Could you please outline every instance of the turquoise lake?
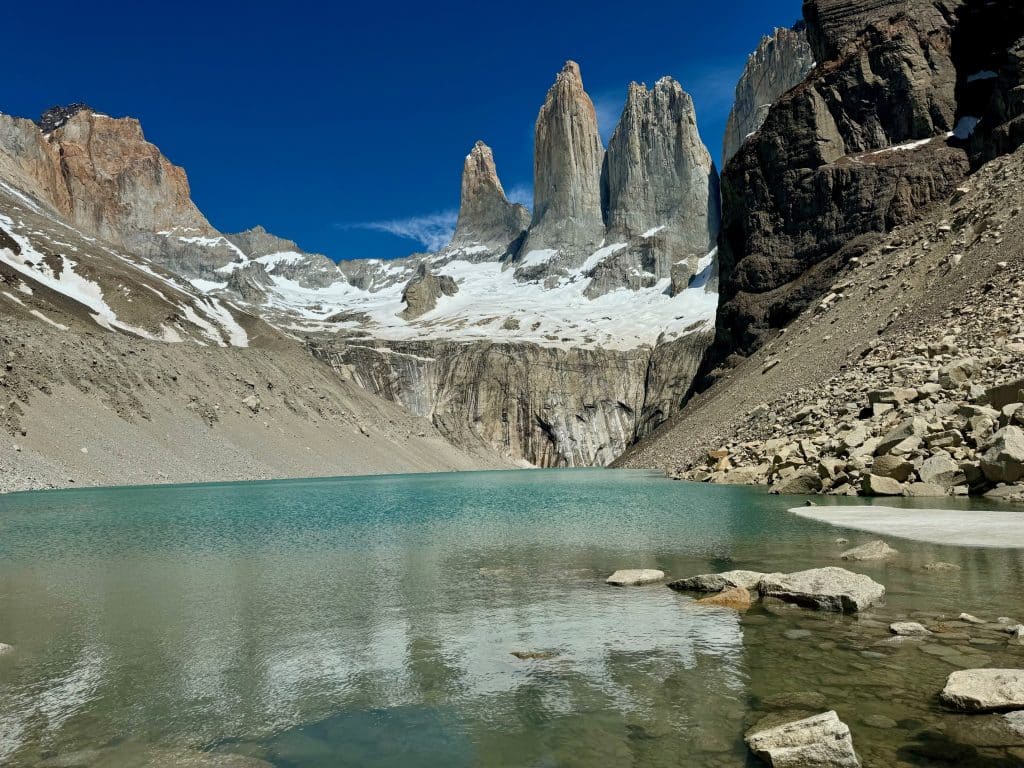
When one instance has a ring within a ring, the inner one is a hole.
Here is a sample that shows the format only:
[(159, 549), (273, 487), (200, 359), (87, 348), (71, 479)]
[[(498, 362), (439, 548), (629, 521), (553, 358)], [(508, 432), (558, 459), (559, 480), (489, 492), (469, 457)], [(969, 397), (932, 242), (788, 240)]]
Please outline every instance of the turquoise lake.
[[(854, 544), (878, 538), (796, 518), (785, 510), (801, 501), (770, 496), (758, 489), (679, 483), (638, 471), (555, 470), (333, 479), (40, 492), (0, 496), (0, 641), (14, 647), (0, 657), (0, 766), (205, 766), (309, 768), (332, 766), (741, 766), (749, 763), (742, 733), (761, 718), (793, 706), (772, 703), (779, 694), (815, 692), (849, 724), (865, 765), (931, 765), (952, 754), (960, 765), (1006, 765), (998, 754), (957, 734), (959, 719), (940, 709), (935, 698), (950, 671), (971, 664), (1021, 666), (1024, 649), (985, 639), (939, 653), (935, 644), (894, 645), (886, 629), (890, 620), (960, 614), (1023, 617), (1024, 557), (1019, 551), (940, 547), (890, 539), (902, 555), (892, 562), (845, 564), (838, 560), (840, 535)], [(886, 605), (857, 617), (826, 615), (784, 606), (760, 605), (745, 614), (704, 606), (663, 586), (608, 588), (603, 580), (618, 567), (656, 567), (675, 577), (734, 568), (788, 570), (843, 564), (887, 585)], [(927, 571), (934, 560), (956, 564), (961, 570)]]

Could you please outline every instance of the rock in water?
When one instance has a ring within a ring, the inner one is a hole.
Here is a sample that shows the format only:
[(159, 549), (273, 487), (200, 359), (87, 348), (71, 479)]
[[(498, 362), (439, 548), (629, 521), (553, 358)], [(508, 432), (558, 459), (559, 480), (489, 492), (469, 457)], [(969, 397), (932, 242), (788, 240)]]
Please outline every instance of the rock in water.
[(752, 603), (750, 593), (746, 588), (740, 587), (734, 587), (697, 601), (697, 604), (718, 606), (730, 608), (740, 611), (744, 611), (750, 608)]
[(847, 613), (853, 613), (863, 610), (881, 599), (885, 593), (885, 587), (867, 576), (836, 567), (826, 567), (787, 574), (779, 573), (767, 574), (759, 581), (758, 590), (763, 597), (772, 597), (809, 608)]
[(605, 580), (607, 584), (615, 586), (636, 586), (650, 584), (658, 582), (665, 578), (665, 572), (655, 569), (623, 569), (615, 572)]
[(601, 179), (604, 154), (593, 103), (584, 90), (579, 65), (569, 60), (558, 75), (546, 98), (536, 121), (534, 171), (534, 207), (531, 227), (519, 254), (526, 256), (531, 252), (552, 249), (577, 257), (584, 257), (594, 251), (605, 235), (602, 208)]
[(752, 752), (774, 768), (859, 768), (860, 764), (854, 749), (849, 727), (840, 720), (835, 710), (747, 735), (746, 741)]
[(917, 622), (892, 622), (889, 628), (892, 633), (899, 636), (924, 636), (933, 634), (925, 626)]
[(441, 296), (451, 296), (458, 292), (458, 286), (452, 277), (446, 275), (436, 276), (430, 271), (428, 263), (424, 261), (419, 266), (415, 275), (410, 280), (403, 293), (402, 298), (407, 307), (400, 315), (406, 319), (414, 319), (432, 310)]
[(526, 230), (530, 222), (530, 213), (524, 206), (511, 203), (507, 198), (498, 176), (491, 148), (478, 140), (466, 158), (462, 175), (460, 208), (455, 232), (450, 247), (454, 248), (476, 246), (485, 246), (493, 252), (504, 253)]
[(956, 671), (949, 675), (947, 682), (940, 696), (941, 701), (946, 705), (960, 710), (979, 713), (1024, 710), (1024, 669), (969, 669)]
[(814, 62), (814, 56), (807, 39), (806, 33), (801, 24), (801, 29), (778, 28), (771, 36), (763, 37), (758, 47), (749, 57), (735, 91), (735, 100), (726, 125), (722, 158), (723, 164), (727, 164), (748, 136), (758, 131), (764, 122), (771, 106), (787, 91), (801, 82), (810, 70)]
[(845, 560), (861, 561), (886, 559), (899, 553), (898, 551), (889, 546), (884, 540), (876, 540), (865, 544), (852, 548), (842, 553), (841, 558)]
[(670, 582), (667, 586), (673, 589), (681, 591), (710, 592), (718, 592), (737, 587), (741, 587), (745, 589), (755, 589), (764, 573), (744, 570), (735, 570), (714, 574), (703, 574), (685, 578)]

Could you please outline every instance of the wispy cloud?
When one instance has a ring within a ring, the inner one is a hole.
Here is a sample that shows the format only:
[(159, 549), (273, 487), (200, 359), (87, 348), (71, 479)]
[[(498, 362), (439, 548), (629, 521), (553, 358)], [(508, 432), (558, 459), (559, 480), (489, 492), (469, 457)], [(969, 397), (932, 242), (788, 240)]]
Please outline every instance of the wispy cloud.
[(362, 229), (382, 232), (417, 242), (429, 251), (436, 251), (445, 247), (453, 236), (458, 214), (453, 210), (439, 212), (398, 219), (340, 224), (341, 229)]
[(511, 202), (520, 204), (532, 210), (533, 200), (533, 192), (532, 185), (524, 184), (517, 184), (506, 191), (506, 196)]

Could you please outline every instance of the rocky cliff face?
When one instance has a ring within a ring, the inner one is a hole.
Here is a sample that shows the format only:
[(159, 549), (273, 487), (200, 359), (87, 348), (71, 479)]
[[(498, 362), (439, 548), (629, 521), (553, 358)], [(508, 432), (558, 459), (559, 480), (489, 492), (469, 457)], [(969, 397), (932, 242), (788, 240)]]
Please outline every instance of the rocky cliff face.
[(530, 213), (524, 206), (511, 203), (507, 198), (498, 176), (492, 150), (482, 142), (477, 142), (466, 158), (462, 175), (460, 208), (455, 232), (450, 247), (455, 248), (478, 247), (493, 251), (504, 251), (514, 244), (518, 247), (518, 242), (530, 223)]
[(801, 23), (795, 28), (779, 28), (770, 36), (765, 36), (757, 48), (749, 57), (736, 89), (734, 105), (729, 115), (723, 142), (722, 163), (727, 164), (748, 136), (758, 131), (763, 124), (770, 108), (785, 92), (802, 82), (814, 63), (814, 55), (807, 39), (805, 23)]
[(601, 177), (604, 153), (594, 106), (584, 89), (579, 66), (570, 60), (558, 75), (545, 100), (536, 121), (534, 172), (534, 206), (532, 224), (521, 251), (524, 256), (537, 251), (555, 250), (563, 252), (570, 260), (580, 260), (595, 250), (602, 240), (604, 229), (602, 208)]
[[(723, 179), (723, 231), (720, 240), (722, 292), (712, 364), (758, 347), (773, 330), (785, 324), (831, 284), (839, 266), (871, 246), (880, 234), (917, 217), (933, 203), (947, 199), (977, 162), (979, 154), (999, 143), (1013, 145), (1020, 108), (1012, 95), (1021, 82), (1014, 52), (1024, 30), (1020, 10), (1004, 4), (934, 0), (857, 3), (820, 0), (804, 4), (809, 37), (818, 65), (802, 84), (785, 94), (771, 110), (759, 133), (745, 143), (727, 167)], [(992, 62), (994, 77), (973, 67)], [(992, 110), (993, 120), (978, 120), (980, 109)]]

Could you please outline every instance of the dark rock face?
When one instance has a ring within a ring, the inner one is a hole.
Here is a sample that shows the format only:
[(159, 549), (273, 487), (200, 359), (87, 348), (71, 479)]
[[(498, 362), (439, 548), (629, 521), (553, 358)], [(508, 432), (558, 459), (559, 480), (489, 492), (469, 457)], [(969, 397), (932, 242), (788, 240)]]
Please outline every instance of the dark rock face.
[(455, 232), (450, 247), (484, 246), (493, 251), (504, 251), (520, 237), (530, 224), (530, 213), (524, 206), (511, 203), (506, 196), (497, 174), (492, 150), (482, 142), (477, 142), (466, 159), (462, 175), (460, 208)]
[(36, 122), (37, 125), (44, 134), (50, 133), (58, 128), (62, 127), (69, 119), (79, 112), (85, 110), (92, 111), (90, 107), (84, 103), (75, 103), (65, 106), (57, 105), (50, 108), (45, 111)]
[[(831, 284), (835, 265), (856, 253), (875, 236), (918, 217), (930, 204), (948, 198), (980, 159), (1021, 141), (1021, 69), (1024, 29), (1020, 10), (1006, 8), (1011, 4), (941, 0), (864, 1), (810, 0), (804, 7), (809, 39), (819, 64), (806, 79), (772, 107), (760, 132), (744, 144), (723, 173), (723, 229), (720, 237), (721, 291), (716, 340), (708, 360), (708, 369), (735, 353), (748, 354), (774, 329), (785, 324)], [(992, 117), (978, 122), (967, 119), (981, 102)], [(987, 62), (1000, 68), (991, 78), (975, 69)]]

